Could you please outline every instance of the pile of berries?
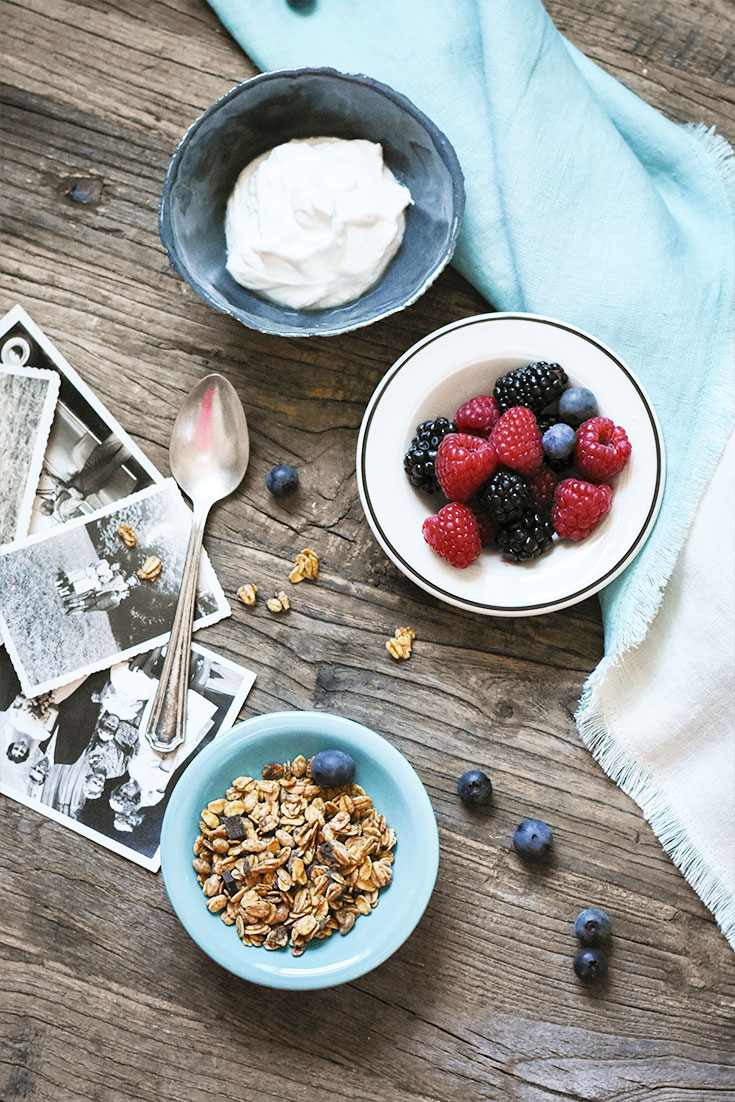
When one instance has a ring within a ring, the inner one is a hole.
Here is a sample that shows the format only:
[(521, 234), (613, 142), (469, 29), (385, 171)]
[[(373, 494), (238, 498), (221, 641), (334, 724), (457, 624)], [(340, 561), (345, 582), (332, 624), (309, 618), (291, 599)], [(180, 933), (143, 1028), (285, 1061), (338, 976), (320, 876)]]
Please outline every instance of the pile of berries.
[(579, 541), (585, 539), (609, 513), (613, 492), (610, 482), (627, 464), (632, 449), (624, 429), (599, 414), (597, 399), (588, 388), (570, 386), (567, 374), (559, 364), (541, 361), (516, 369), (497, 380), (492, 394), (479, 395), (460, 406), (451, 422), (443, 416), (420, 424), (404, 458), (405, 472), (414, 486), (432, 493), (439, 488), (449, 503), (423, 522), (423, 535), (428, 544), (451, 565), (465, 569), (479, 557), (483, 546), (496, 546), (509, 561), (524, 562), (537, 558), (550, 547), (555, 537)]

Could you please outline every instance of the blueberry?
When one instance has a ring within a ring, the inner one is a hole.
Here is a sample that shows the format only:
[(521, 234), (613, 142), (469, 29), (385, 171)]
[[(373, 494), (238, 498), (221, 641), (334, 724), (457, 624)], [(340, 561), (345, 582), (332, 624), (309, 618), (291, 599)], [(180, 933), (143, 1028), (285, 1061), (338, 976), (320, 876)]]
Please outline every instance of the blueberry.
[(592, 391), (583, 387), (572, 387), (563, 392), (559, 400), (559, 416), (563, 421), (572, 426), (577, 426), (598, 414), (598, 402)]
[(266, 477), (266, 487), (273, 494), (277, 496), (292, 494), (297, 488), (299, 484), (299, 476), (297, 471), (289, 465), (284, 464), (272, 467), (269, 471)]
[(457, 792), (461, 800), (468, 806), (480, 806), (490, 803), (493, 789), (491, 781), (485, 773), (479, 770), (471, 770), (464, 773), (457, 782)]
[(608, 969), (607, 957), (601, 949), (587, 947), (579, 950), (573, 958), (573, 968), (576, 975), (582, 982), (587, 984), (597, 982), (604, 977)]
[(564, 423), (559, 423), (550, 427), (543, 435), (542, 442), (543, 450), (547, 457), (556, 460), (566, 459), (574, 450), (576, 442), (576, 432), (571, 426)]
[(551, 849), (553, 840), (552, 830), (548, 824), (542, 821), (533, 819), (527, 819), (520, 823), (513, 833), (513, 845), (518, 854), (525, 857), (539, 858), (547, 855)]
[(596, 946), (601, 944), (609, 938), (611, 933), (611, 921), (609, 917), (604, 911), (594, 908), (587, 908), (578, 915), (574, 924), (574, 932), (576, 936), (584, 946)]
[(330, 749), (319, 752), (313, 759), (311, 765), (311, 775), (314, 783), (326, 788), (341, 787), (350, 784), (354, 776), (355, 766), (353, 758), (343, 751)]

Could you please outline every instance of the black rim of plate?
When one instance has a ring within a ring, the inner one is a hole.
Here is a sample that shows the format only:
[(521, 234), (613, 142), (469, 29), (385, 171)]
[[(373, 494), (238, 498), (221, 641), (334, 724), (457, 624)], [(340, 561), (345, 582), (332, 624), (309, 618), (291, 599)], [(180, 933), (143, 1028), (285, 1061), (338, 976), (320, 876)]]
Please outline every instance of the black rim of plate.
[[(359, 461), (360, 481), (368, 518), (381, 543), (409, 577), (430, 593), (448, 599), (451, 604), (470, 610), (474, 609), (502, 614), (516, 614), (552, 611), (578, 602), (600, 590), (608, 580), (612, 580), (635, 555), (651, 531), (662, 498), (663, 460), (662, 433), (650, 403), (639, 382), (630, 370), (608, 347), (580, 329), (551, 318), (519, 313), (500, 313), (479, 315), (453, 323), (429, 335), (407, 352), (389, 371), (375, 390), (362, 428)], [(602, 575), (579, 590), (558, 596), (549, 601), (528, 605), (493, 605), (463, 597), (441, 587), (426, 578), (400, 554), (386, 534), (378, 519), (369, 491), (366, 468), (366, 445), (372, 420), (385, 392), (398, 373), (408, 365), (416, 354), (451, 331), (475, 324), (509, 320), (530, 322), (558, 328), (581, 338), (608, 356), (628, 379), (636, 391), (648, 417), (655, 443), (656, 455), (656, 479), (650, 505), (645, 518), (637, 534), (617, 562)]]

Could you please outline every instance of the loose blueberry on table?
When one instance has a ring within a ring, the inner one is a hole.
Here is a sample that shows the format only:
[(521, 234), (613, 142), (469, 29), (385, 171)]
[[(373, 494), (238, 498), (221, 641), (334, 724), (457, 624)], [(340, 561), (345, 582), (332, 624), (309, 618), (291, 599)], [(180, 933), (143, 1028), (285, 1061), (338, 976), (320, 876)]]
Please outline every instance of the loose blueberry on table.
[(585, 984), (596, 983), (604, 977), (608, 969), (607, 957), (600, 948), (584, 947), (577, 952), (573, 960), (573, 969), (578, 978)]
[(553, 842), (553, 833), (551, 827), (543, 821), (534, 819), (528, 819), (521, 822), (514, 832), (513, 837), (513, 845), (516, 851), (520, 856), (535, 859), (543, 858), (550, 853)]
[(291, 466), (287, 464), (281, 464), (273, 467), (269, 470), (266, 476), (266, 486), (270, 493), (276, 496), (283, 496), (294, 493), (298, 487), (299, 483), (299, 476), (297, 471)]
[(625, 468), (632, 450), (625, 430), (600, 414), (597, 398), (588, 388), (572, 386), (562, 365), (540, 361), (515, 369), (497, 380), (492, 395), (482, 393), (461, 404), (452, 421), (443, 415), (419, 424), (404, 458), (404, 469), (413, 486), (428, 493), (442, 492), (448, 503), (423, 522), (424, 540), (449, 564), (463, 570), (475, 563), (484, 546), (498, 548), (510, 562), (530, 562), (547, 552), (556, 539), (585, 540), (610, 511), (614, 488), (608, 482)]
[(574, 928), (575, 935), (584, 946), (599, 946), (610, 938), (612, 928), (610, 919), (606, 912), (596, 908), (588, 908), (579, 913), (575, 921)]
[(457, 781), (457, 792), (462, 802), (468, 806), (482, 806), (491, 803), (493, 788), (490, 778), (483, 771), (474, 769), (466, 772)]

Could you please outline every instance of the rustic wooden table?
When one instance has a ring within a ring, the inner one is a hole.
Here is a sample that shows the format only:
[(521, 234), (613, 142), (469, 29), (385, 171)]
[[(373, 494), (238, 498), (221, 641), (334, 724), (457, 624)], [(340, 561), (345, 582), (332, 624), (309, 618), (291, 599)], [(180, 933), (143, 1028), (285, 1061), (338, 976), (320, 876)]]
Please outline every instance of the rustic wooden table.
[[(735, 977), (732, 954), (704, 907), (660, 848), (636, 806), (609, 781), (577, 739), (572, 717), (583, 681), (602, 655), (602, 636), (596, 599), (556, 615), (512, 621), (474, 617), (441, 605), (405, 580), (380, 552), (361, 513), (355, 485), (354, 447), (363, 409), (382, 372), (415, 340), (440, 325), (488, 307), (452, 269), (412, 308), (369, 329), (339, 338), (291, 341), (260, 336), (209, 310), (173, 272), (159, 242), (155, 217), (164, 170), (181, 132), (210, 102), (255, 70), (201, 0), (3, 0), (5, 236), (1, 255), (1, 309), (21, 301), (163, 470), (170, 426), (181, 397), (207, 369), (221, 369), (235, 382), (246, 405), (254, 449), (246, 484), (215, 513), (207, 543), (226, 592), (248, 579), (273, 587), (296, 550), (311, 544), (323, 558), (319, 585), (300, 587), (288, 619), (242, 608), (199, 638), (258, 672), (244, 715), (282, 708), (332, 709), (379, 729), (403, 751), (426, 782), (439, 822), (443, 858), (436, 892), (416, 933), (387, 964), (346, 987), (303, 995), (256, 989), (215, 968), (186, 936), (169, 907), (161, 880), (9, 800), (2, 800), (2, 1028), (0, 1097), (10, 1100), (207, 1100), (216, 1098), (405, 1100), (666, 1100), (735, 1099), (733, 1024)], [(676, 120), (707, 120), (735, 139), (735, 5), (725, 0), (550, 0), (549, 10), (563, 32), (635, 91)], [(610, 983), (599, 993), (581, 990), (571, 971), (571, 922), (581, 905), (602, 904), (614, 917), (616, 935)], [(508, 846), (513, 826), (528, 812), (552, 821), (558, 842), (556, 864), (546, 872), (527, 872)], [(465, 814), (454, 793), (456, 775), (477, 762), (490, 769), (498, 794), (490, 816)], [(264, 489), (265, 471), (283, 459), (301, 469), (303, 490), (288, 506), (277, 505)], [(413, 660), (398, 665), (385, 653), (385, 637), (406, 621), (418, 635)], [(68, 194), (80, 179), (94, 200), (82, 206)]]

